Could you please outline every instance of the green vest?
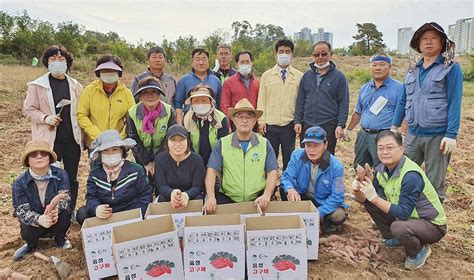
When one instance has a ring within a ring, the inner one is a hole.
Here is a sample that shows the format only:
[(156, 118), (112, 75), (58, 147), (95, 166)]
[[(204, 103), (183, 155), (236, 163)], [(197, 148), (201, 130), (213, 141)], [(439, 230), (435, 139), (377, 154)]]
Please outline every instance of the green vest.
[(240, 146), (236, 147), (231, 144), (235, 133), (233, 133), (221, 138), (221, 152), (223, 160), (221, 191), (235, 202), (243, 202), (254, 201), (259, 193), (266, 187), (266, 176), (265, 167), (267, 148), (267, 140), (258, 134), (253, 135), (258, 138), (259, 143), (253, 147), (251, 140), (245, 154)]
[(142, 129), (143, 121), (137, 117), (137, 110), (141, 102), (133, 106), (129, 111), (129, 115), (136, 127), (139, 138), (143, 144), (144, 147), (149, 151), (153, 151), (155, 154), (160, 149), (162, 142), (165, 137), (166, 132), (168, 128), (168, 123), (171, 116), (171, 106), (161, 101), (162, 109), (165, 109), (167, 116), (161, 118), (159, 117), (155, 120), (154, 124), (155, 132), (152, 134), (144, 133)]
[[(190, 133), (190, 138), (192, 145), (193, 148), (196, 153), (199, 153), (200, 132), (200, 130), (199, 129), (200, 128), (196, 129)], [(218, 139), (217, 140), (218, 129), (209, 125), (209, 140), (211, 148), (212, 149), (213, 149)], [(225, 114), (214, 108), (214, 112), (216, 120), (221, 123), (225, 117)]]
[[(414, 162), (404, 155), (405, 161), (402, 167), (396, 167), (400, 169), (400, 176), (393, 176), (386, 181), (383, 177), (388, 178), (387, 173), (381, 174), (377, 172), (377, 179), (380, 185), (384, 190), (388, 202), (395, 204), (397, 204), (399, 200), (400, 191), (403, 178), (407, 172), (414, 171), (418, 172), (422, 176), (424, 183), (423, 194), (418, 199), (415, 207), (410, 217), (415, 219), (427, 217), (423, 212), (427, 207), (435, 209), (438, 214), (435, 218), (430, 220), (431, 223), (438, 225), (446, 225), (446, 216), (443, 207), (433, 186), (421, 168)], [(420, 203), (420, 201), (426, 199), (428, 203)], [(425, 209), (421, 209), (422, 206)]]

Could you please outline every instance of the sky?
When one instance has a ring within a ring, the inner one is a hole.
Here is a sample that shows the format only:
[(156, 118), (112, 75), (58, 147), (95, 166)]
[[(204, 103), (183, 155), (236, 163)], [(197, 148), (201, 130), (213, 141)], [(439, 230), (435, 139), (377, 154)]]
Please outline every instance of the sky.
[(397, 29), (403, 27), (411, 27), (415, 30), (424, 23), (432, 21), (438, 22), (447, 32), (448, 25), (455, 23), (459, 19), (474, 17), (474, 5), (472, 0), (451, 0), (447, 1), (425, 0), (332, 0), (292, 1), (268, 0), (212, 1), (196, 0), (192, 1), (170, 0), (91, 0), (78, 1), (74, 0), (0, 0), (0, 8), (12, 16), (24, 10), (33, 18), (54, 23), (69, 21), (83, 25), (85, 29), (106, 33), (113, 30), (132, 44), (141, 40), (159, 43), (165, 38), (172, 41), (181, 36), (191, 35), (201, 40), (217, 30), (232, 35), (231, 22), (247, 20), (254, 26), (258, 23), (279, 25), (291, 37), (303, 27), (309, 27), (314, 34), (321, 26), (327, 32), (333, 32), (333, 43), (335, 48), (348, 46), (355, 40), (351, 37), (357, 33), (356, 23), (373, 22), (383, 34), (383, 38), (388, 48), (395, 49), (397, 44)]

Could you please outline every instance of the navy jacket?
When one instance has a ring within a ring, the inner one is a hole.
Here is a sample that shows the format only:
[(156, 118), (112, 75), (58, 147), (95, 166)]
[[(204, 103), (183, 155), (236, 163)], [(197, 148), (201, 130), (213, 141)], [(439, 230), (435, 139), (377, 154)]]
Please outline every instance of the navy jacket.
[[(19, 221), (24, 224), (34, 226), (38, 226), (37, 221), (40, 215), (44, 214), (45, 208), (58, 193), (65, 193), (69, 194), (69, 181), (67, 173), (63, 169), (52, 166), (50, 166), (53, 178), (49, 182), (46, 190), (45, 201), (45, 207), (42, 205), (36, 184), (28, 169), (15, 180), (12, 185), (12, 192), (13, 206)], [(69, 209), (70, 200), (62, 200), (59, 204), (59, 212)]]
[(296, 104), (294, 123), (297, 124), (305, 123), (311, 126), (321, 125), (326, 123), (333, 122), (344, 129), (348, 117), (349, 105), (349, 90), (348, 83), (343, 73), (337, 69), (334, 63), (330, 62), (329, 70), (325, 74), (321, 76), (321, 80), (318, 87), (317, 80), (317, 75), (316, 68), (313, 63), (309, 64), (311, 69), (305, 72), (300, 82)]
[(86, 207), (87, 213), (91, 216), (95, 216), (96, 207), (102, 204), (109, 204), (113, 211), (113, 213), (140, 208), (143, 214), (145, 213), (148, 205), (152, 200), (152, 188), (149, 183), (143, 167), (135, 163), (126, 160), (116, 181), (115, 187), (111, 189), (111, 184), (107, 182), (107, 176), (101, 164), (91, 170), (87, 182)]

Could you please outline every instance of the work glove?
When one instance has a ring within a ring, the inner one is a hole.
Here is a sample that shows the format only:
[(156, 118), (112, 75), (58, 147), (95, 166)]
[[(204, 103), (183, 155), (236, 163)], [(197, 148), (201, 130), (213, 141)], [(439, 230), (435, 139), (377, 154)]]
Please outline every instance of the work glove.
[(440, 145), (440, 150), (442, 150), (443, 154), (449, 154), (453, 152), (456, 148), (457, 147), (457, 143), (456, 139), (449, 138), (447, 137), (443, 137), (443, 138)]
[(347, 129), (347, 127), (344, 131), (344, 141), (351, 141), (353, 138), (353, 129)]
[(106, 219), (110, 217), (112, 213), (112, 208), (110, 208), (108, 204), (102, 204), (104, 205), (99, 205), (96, 209), (96, 217), (102, 219)]
[(43, 214), (38, 218), (37, 223), (41, 226), (45, 228), (50, 228), (54, 223), (53, 219), (48, 215)]
[(56, 126), (60, 126), (59, 125), (62, 120), (58, 115), (50, 115), (46, 117), (44, 121), (45, 121), (46, 124), (56, 127)]
[(351, 184), (351, 191), (360, 191), (361, 183), (355, 179), (354, 179)]
[(390, 131), (394, 132), (395, 133), (399, 133), (398, 128), (397, 126), (391, 126)]
[(367, 200), (371, 201), (378, 197), (376, 192), (375, 188), (372, 183), (367, 177), (365, 181), (360, 182), (360, 192), (361, 190), (364, 194)]

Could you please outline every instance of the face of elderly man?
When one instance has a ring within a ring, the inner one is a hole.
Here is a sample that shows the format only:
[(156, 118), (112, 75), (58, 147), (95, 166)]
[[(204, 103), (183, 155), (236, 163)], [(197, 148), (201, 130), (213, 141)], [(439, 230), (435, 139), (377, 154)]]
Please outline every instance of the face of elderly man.
[(424, 32), (421, 36), (419, 46), (420, 50), (424, 57), (425, 56), (430, 57), (437, 56), (441, 53), (443, 46), (443, 38), (441, 34), (437, 31), (433, 30), (429, 30)]
[(389, 63), (384, 61), (375, 61), (370, 64), (370, 68), (373, 79), (377, 81), (383, 81), (389, 76), (391, 67)]

